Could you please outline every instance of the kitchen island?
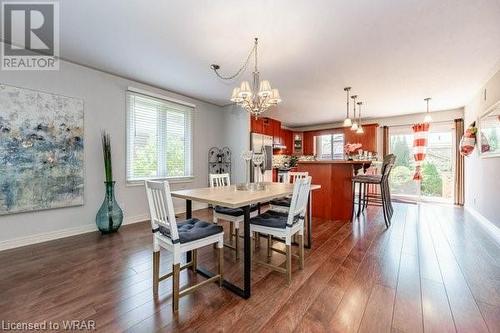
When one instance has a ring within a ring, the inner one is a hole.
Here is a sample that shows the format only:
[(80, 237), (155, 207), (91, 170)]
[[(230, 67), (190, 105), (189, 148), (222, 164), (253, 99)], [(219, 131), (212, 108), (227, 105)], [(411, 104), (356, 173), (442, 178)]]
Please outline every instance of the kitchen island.
[(324, 160), (314, 160), (312, 161), (298, 161), (298, 171), (307, 171), (312, 178), (312, 183), (321, 185), (321, 189), (315, 191), (312, 203), (312, 213), (313, 217), (323, 218), (335, 220), (350, 220), (352, 212), (352, 185), (351, 181), (354, 174), (362, 168), (369, 168), (371, 161)]

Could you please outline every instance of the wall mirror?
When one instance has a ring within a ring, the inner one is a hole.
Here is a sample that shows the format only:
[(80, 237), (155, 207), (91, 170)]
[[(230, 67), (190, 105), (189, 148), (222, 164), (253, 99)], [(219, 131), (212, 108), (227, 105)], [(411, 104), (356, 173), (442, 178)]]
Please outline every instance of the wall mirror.
[(479, 121), (479, 150), (482, 157), (500, 157), (500, 100), (484, 112)]

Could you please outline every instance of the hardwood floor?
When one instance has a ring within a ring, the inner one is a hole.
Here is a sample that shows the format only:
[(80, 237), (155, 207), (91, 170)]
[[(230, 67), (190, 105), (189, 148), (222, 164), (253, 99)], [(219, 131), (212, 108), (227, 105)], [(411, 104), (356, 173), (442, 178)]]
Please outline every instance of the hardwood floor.
[[(353, 224), (314, 219), (313, 248), (306, 251), (305, 270), (298, 270), (298, 263), (294, 260), (291, 286), (287, 286), (285, 276), (254, 264), (251, 299), (243, 300), (214, 283), (180, 300), (179, 314), (174, 316), (171, 311), (171, 280), (160, 282), (159, 299), (155, 300), (152, 294), (152, 237), (149, 223), (141, 223), (123, 227), (118, 234), (107, 236), (91, 233), (18, 249), (0, 252), (0, 321), (29, 322), (76, 320), (94, 320), (99, 332), (114, 332), (192, 331), (201, 332), (248, 332), (263, 331), (288, 332), (500, 332), (500, 246), (481, 229), (475, 220), (461, 209), (447, 206), (396, 204), (391, 228), (386, 231), (380, 208), (370, 207), (365, 215)], [(226, 279), (241, 283), (241, 261), (235, 264), (233, 252), (225, 250)], [(215, 268), (216, 254), (210, 246), (199, 252), (199, 264), (211, 269)], [(202, 279), (187, 270), (181, 273), (181, 285)], [(162, 274), (170, 270), (171, 257), (162, 251), (161, 262)], [(193, 212), (196, 217), (210, 220), (210, 209)], [(275, 264), (285, 261), (282, 255), (274, 253), (272, 259)], [(264, 259), (266, 241), (262, 238), (260, 253)]]

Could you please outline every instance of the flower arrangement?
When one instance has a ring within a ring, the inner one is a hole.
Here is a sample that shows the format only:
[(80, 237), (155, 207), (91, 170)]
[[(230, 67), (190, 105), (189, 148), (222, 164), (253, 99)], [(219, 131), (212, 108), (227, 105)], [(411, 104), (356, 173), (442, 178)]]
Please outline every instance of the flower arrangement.
[(351, 155), (357, 152), (357, 150), (361, 148), (362, 146), (363, 145), (359, 143), (355, 143), (349, 144), (349, 143), (344, 146), (344, 151), (346, 155)]
[(344, 152), (348, 160), (352, 160), (353, 158), (353, 154), (354, 156), (357, 152), (362, 146), (362, 144), (358, 143), (353, 143), (351, 144), (349, 143), (344, 146)]

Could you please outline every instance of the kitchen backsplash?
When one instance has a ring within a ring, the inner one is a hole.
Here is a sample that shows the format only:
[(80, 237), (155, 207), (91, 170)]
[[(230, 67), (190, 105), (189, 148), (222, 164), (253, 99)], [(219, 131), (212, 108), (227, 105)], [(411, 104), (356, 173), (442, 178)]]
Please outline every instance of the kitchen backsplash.
[[(272, 162), (273, 168), (278, 168), (287, 167), (290, 162), (291, 155), (273, 155), (273, 160)], [(300, 155), (302, 156), (298, 156), (298, 160), (302, 161), (305, 160), (313, 160), (316, 158), (312, 155)]]
[(285, 164), (288, 164), (290, 160), (290, 156), (288, 155), (273, 155), (272, 166), (275, 168), (285, 167)]

